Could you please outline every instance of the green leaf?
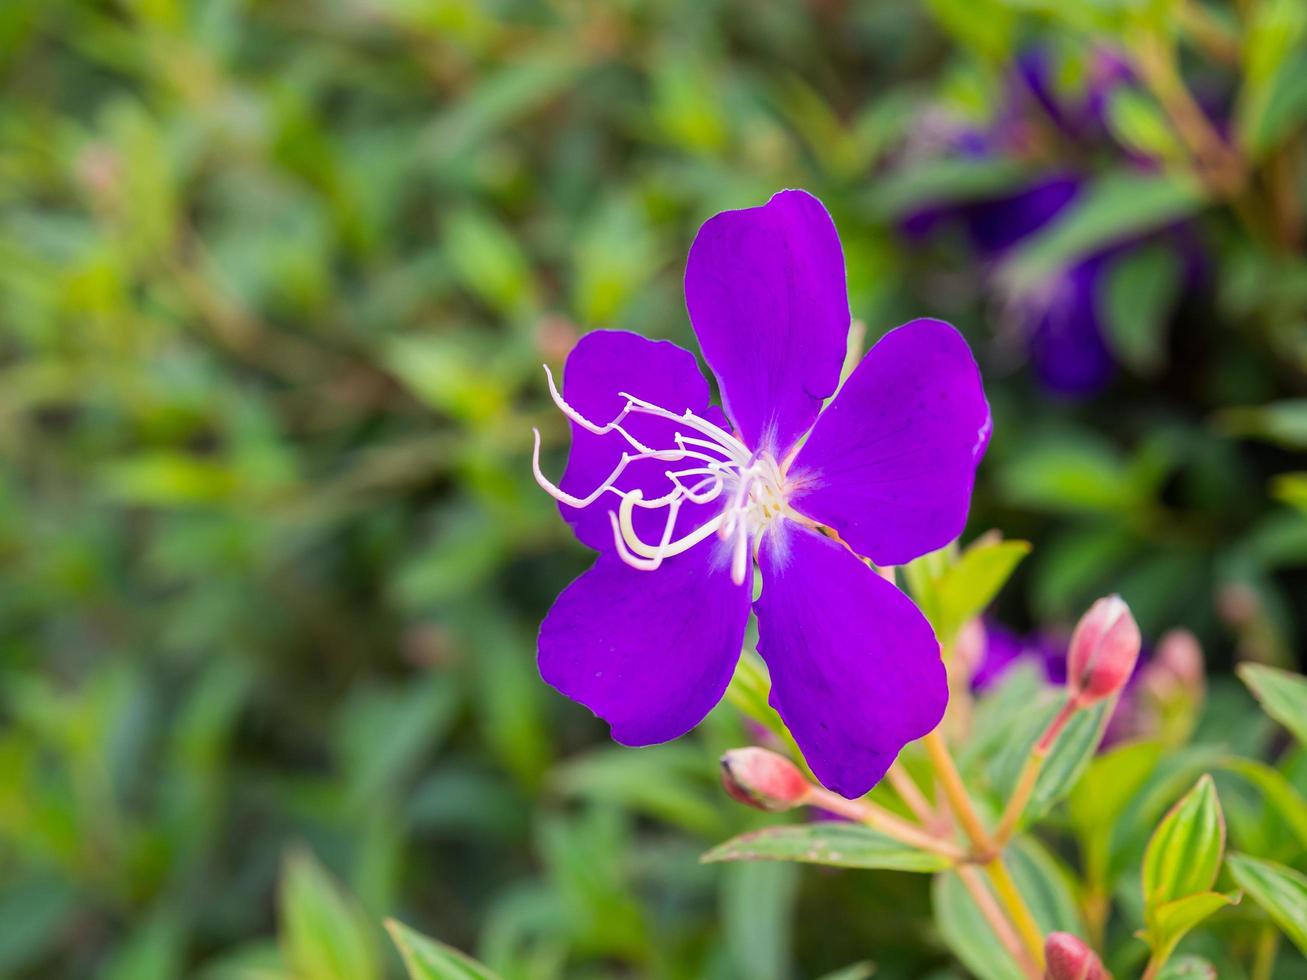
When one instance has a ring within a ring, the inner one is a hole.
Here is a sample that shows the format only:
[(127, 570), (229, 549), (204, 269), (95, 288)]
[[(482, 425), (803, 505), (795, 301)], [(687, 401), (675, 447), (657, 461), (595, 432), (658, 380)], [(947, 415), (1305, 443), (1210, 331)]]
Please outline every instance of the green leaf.
[[(1092, 760), (1103, 735), (1114, 700), (1108, 699), (1088, 709), (1076, 712), (1062, 730), (1042, 765), (1029, 801), (1022, 815), (1020, 827), (1039, 818), (1071, 791)], [(1038, 740), (1067, 699), (1062, 693), (1057, 700), (1040, 710), (1030, 712), (1022, 728), (1012, 736), (1005, 750), (994, 762), (994, 782), (1001, 796), (1008, 798), (1015, 788), (1024, 765)]]
[(1271, 482), (1271, 495), (1276, 499), (1282, 501), (1299, 511), (1307, 514), (1307, 473), (1299, 472), (1279, 474)]
[(948, 642), (962, 625), (987, 607), (1031, 548), (1028, 542), (1016, 540), (980, 541), (967, 548), (935, 583), (934, 604), (937, 620), (935, 624), (943, 642)]
[(490, 306), (506, 314), (522, 313), (534, 300), (534, 286), (529, 263), (516, 238), (493, 217), (480, 211), (464, 210), (449, 216), (445, 229), (445, 248), (449, 259), (468, 289)]
[(1246, 663), (1240, 665), (1236, 672), (1253, 693), (1266, 713), (1289, 730), (1301, 745), (1307, 746), (1307, 678), (1295, 673), (1259, 664)]
[(1300, 52), (1299, 42), (1307, 31), (1307, 7), (1299, 0), (1262, 0), (1253, 7), (1244, 42), (1243, 85), (1235, 115), (1236, 126), (1244, 144), (1256, 159), (1275, 147), (1285, 128), (1281, 120), (1273, 117), (1283, 112), (1283, 106), (1277, 104), (1283, 97), (1288, 75), (1301, 70), (1301, 65), (1295, 56)]
[(1217, 421), (1223, 431), (1232, 435), (1265, 440), (1279, 445), (1287, 449), (1307, 449), (1307, 399), (1286, 399), (1261, 405), (1233, 407), (1226, 409), (1218, 414)]
[(876, 969), (871, 961), (861, 961), (822, 976), (819, 980), (866, 980), (874, 975)]
[(1137, 548), (1137, 542), (1121, 528), (1121, 522), (1111, 518), (1106, 521), (1071, 528), (1041, 543), (1037, 564), (1030, 577), (1031, 600), (1034, 604), (1036, 618), (1042, 620), (1071, 620), (1095, 598), (1113, 589), (1120, 569), (1126, 567)]
[(1245, 132), (1243, 141), (1254, 159), (1260, 159), (1284, 142), (1307, 118), (1307, 53), (1299, 51), (1290, 56), (1283, 66), (1267, 84), (1255, 104), (1251, 99), (1242, 126)]
[(553, 770), (551, 777), (555, 786), (564, 794), (602, 801), (707, 835), (718, 835), (732, 828), (724, 827), (716, 793), (710, 796), (703, 780), (704, 753), (681, 742), (633, 749), (623, 746), (604, 746), (575, 757)]
[[(0, 921), (7, 925), (0, 935), (0, 976), (22, 975), (26, 966), (37, 961), (59, 942), (59, 938), (67, 928), (76, 907), (71, 887), (55, 876), (22, 874), (10, 869), (8, 879), (0, 889)], [(3, 784), (7, 793), (14, 784), (7, 781)]]
[(458, 692), (448, 676), (433, 674), (399, 687), (357, 686), (339, 716), (336, 740), (338, 754), (345, 772), (344, 806), (361, 811), (383, 799), (393, 799), (449, 729), (459, 705)]
[(175, 912), (164, 907), (142, 918), (126, 942), (117, 950), (99, 975), (105, 980), (167, 980), (180, 974), (185, 931)]
[(287, 961), (296, 975), (304, 980), (370, 980), (381, 975), (368, 921), (357, 905), (305, 849), (294, 849), (286, 856), (279, 898), (282, 941)]
[(606, 200), (588, 219), (578, 233), (573, 247), (575, 266), (574, 302), (581, 323), (602, 325), (614, 322), (627, 302), (660, 266), (657, 249), (647, 217), (624, 196)]
[(1084, 926), (1073, 890), (1074, 883), (1070, 875), (1045, 847), (1033, 837), (1016, 838), (1004, 854), (1004, 859), (1017, 886), (1027, 903), (1042, 932), (1062, 931), (1083, 934)]
[(1201, 186), (1194, 180), (1172, 173), (1142, 173), (1118, 171), (1100, 177), (1080, 199), (1016, 249), (1001, 275), (1009, 289), (1018, 294), (1024, 294), (1048, 282), (1061, 271), (1083, 257), (1113, 243), (1158, 229), (1199, 210), (1205, 202)]
[(1166, 341), (1165, 331), (1182, 286), (1182, 263), (1174, 250), (1160, 243), (1135, 248), (1114, 261), (1102, 281), (1103, 295), (1099, 298), (1104, 303), (1108, 340), (1117, 358), (1141, 374), (1153, 373), (1163, 365)]
[(1241, 898), (1239, 893), (1226, 894), (1210, 891), (1188, 895), (1160, 906), (1155, 911), (1152, 924), (1143, 936), (1154, 951), (1154, 961), (1166, 963), (1177, 944), (1191, 929), (1216, 912), (1230, 905), (1238, 904)]
[(1200, 957), (1191, 955), (1168, 961), (1166, 965), (1157, 973), (1156, 980), (1217, 980), (1218, 976), (1216, 968), (1208, 961)]
[(1089, 883), (1105, 889), (1111, 876), (1111, 858), (1114, 832), (1121, 816), (1155, 771), (1162, 754), (1162, 745), (1156, 742), (1141, 741), (1123, 744), (1093, 759), (1084, 774), (1069, 793), (1067, 809), (1069, 819), (1081, 842), (1086, 878)]
[(1225, 845), (1225, 827), (1224, 818), (1212, 779), (1206, 773), (1163, 819), (1150, 840), (1145, 853), (1142, 874), (1146, 923), (1153, 932), (1162, 907), (1175, 900), (1210, 890), (1219, 872)]
[(932, 903), (933, 915), (944, 943), (971, 975), (982, 980), (1026, 980), (1025, 975), (1000, 943), (956, 872), (946, 872), (935, 877), (932, 889)]
[(1307, 850), (1307, 801), (1281, 772), (1260, 761), (1241, 758), (1229, 758), (1217, 764), (1223, 769), (1239, 776), (1256, 786), (1303, 848)]
[(1014, 731), (1021, 731), (1025, 720), (1022, 713), (1048, 693), (1048, 684), (1041, 667), (1029, 660), (1016, 663), (1000, 677), (995, 687), (985, 692), (975, 703), (970, 735), (958, 748), (958, 763), (967, 772), (991, 764), (1010, 750)]
[(528, 115), (578, 81), (587, 66), (587, 53), (582, 45), (554, 42), (527, 49), (495, 70), (482, 72), (476, 85), (471, 87), (468, 96), (440, 115), (421, 138), (417, 149), (440, 163), (447, 163), (476, 148), (477, 144)]
[(720, 928), (735, 969), (733, 974), (760, 980), (784, 980), (793, 974), (793, 959), (795, 907), (801, 869), (794, 864), (771, 862), (743, 862), (728, 865), (722, 869), (721, 882), (722, 907)]
[(151, 452), (138, 455), (121, 457), (101, 469), (99, 476), (106, 493), (114, 498), (135, 504), (164, 507), (179, 507), (217, 503), (230, 499), (242, 489), (237, 473), (221, 460), (194, 456), (178, 452)]
[(386, 919), (385, 925), (401, 955), (410, 980), (499, 980), (496, 974), (456, 949), (429, 938), (392, 919)]
[(1123, 743), (1092, 760), (1083, 777), (1074, 787), (1068, 797), (1068, 814), (1073, 824), (1083, 832), (1111, 829), (1119, 815), (1152, 774), (1163, 750), (1160, 743), (1148, 741)]
[(738, 836), (719, 845), (703, 855), (701, 859), (705, 863), (748, 860), (791, 861), (829, 866), (921, 872), (938, 871), (948, 866), (949, 861), (939, 855), (910, 847), (863, 826), (837, 822), (820, 822), (804, 825), (772, 827)]
[(991, 60), (999, 62), (1007, 58), (1011, 53), (1017, 26), (1015, 12), (1009, 4), (992, 0), (927, 0), (926, 8), (943, 29), (962, 45)]
[(1133, 483), (1129, 467), (1113, 446), (1080, 437), (1058, 435), (1023, 447), (998, 470), (997, 477), (1005, 499), (1010, 503), (1056, 513), (1117, 513), (1133, 509), (1142, 502), (1138, 487)]
[(1030, 176), (1028, 170), (1008, 160), (997, 158), (956, 157), (930, 160), (896, 171), (877, 183), (872, 190), (871, 208), (875, 216), (883, 220), (899, 218), (924, 204), (953, 204), (989, 198), (1017, 188)]
[(1270, 917), (1303, 953), (1307, 955), (1307, 877), (1297, 871), (1274, 862), (1262, 860), (1240, 854), (1230, 854), (1228, 866), (1235, 881)]
[(1111, 92), (1108, 103), (1107, 124), (1115, 138), (1126, 147), (1143, 156), (1168, 161), (1183, 159), (1184, 151), (1175, 134), (1174, 128), (1153, 98), (1138, 89), (1121, 85)]
[(493, 418), (504, 410), (509, 398), (506, 381), (496, 372), (494, 362), (484, 344), (470, 341), (466, 336), (433, 336), (412, 335), (395, 338), (384, 347), (382, 357), (386, 366), (412, 394), (436, 410), (461, 421), (480, 422)]
[(765, 727), (774, 734), (783, 739), (788, 735), (788, 730), (777, 713), (769, 704), (770, 680), (765, 666), (759, 655), (747, 649), (737, 662), (736, 668), (726, 692), (726, 697), (733, 706), (748, 718)]
[(225, 951), (215, 959), (206, 961), (194, 980), (298, 980), (285, 966), (283, 956), (273, 940), (255, 940)]

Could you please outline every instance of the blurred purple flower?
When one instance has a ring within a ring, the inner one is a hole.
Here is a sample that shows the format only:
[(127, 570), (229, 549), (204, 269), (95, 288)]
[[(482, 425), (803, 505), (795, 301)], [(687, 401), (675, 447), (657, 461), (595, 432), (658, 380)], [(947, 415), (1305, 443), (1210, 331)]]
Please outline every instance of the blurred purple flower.
[[(1059, 688), (1066, 684), (1069, 635), (1039, 631), (1024, 637), (989, 618), (984, 622), (984, 645), (971, 676), (971, 687), (974, 693), (982, 694), (996, 687), (1009, 672), (1020, 664), (1034, 664), (1050, 685)], [(1152, 654), (1145, 646), (1139, 657), (1109, 720), (1103, 743), (1106, 747), (1137, 734), (1144, 719), (1139, 703), (1140, 683)]]
[(982, 693), (994, 687), (1011, 669), (1022, 663), (1032, 663), (1038, 666), (1049, 683), (1060, 686), (1066, 681), (1066, 657), (1068, 637), (1036, 633), (1024, 637), (991, 619), (985, 619), (984, 624), (984, 642), (979, 661), (972, 671), (971, 686), (976, 693)]
[[(1050, 391), (1073, 397), (1095, 393), (1112, 379), (1116, 364), (1106, 340), (1105, 282), (1117, 262), (1128, 258), (1136, 248), (1159, 242), (1174, 250), (1181, 263), (1183, 283), (1192, 284), (1201, 276), (1201, 254), (1191, 233), (1181, 226), (1111, 244), (1078, 260), (1033, 290), (1018, 295), (1000, 295), (1002, 314), (1028, 353), (1039, 381)], [(1035, 47), (1018, 56), (1007, 107), (984, 133), (955, 131), (949, 150), (958, 157), (1024, 156), (1029, 138), (1031, 106), (1053, 126), (1063, 140), (1081, 146), (1081, 155), (1106, 141), (1105, 110), (1115, 88), (1132, 80), (1127, 63), (1106, 50), (1091, 55), (1084, 89), (1077, 98), (1056, 91), (1047, 52)], [(1056, 219), (1081, 196), (1084, 180), (1075, 172), (1061, 169), (1042, 175), (1017, 190), (986, 199), (927, 205), (906, 216), (901, 225), (908, 237), (921, 239), (945, 225), (960, 227), (973, 250), (992, 274), (1012, 250)], [(994, 276), (994, 289), (1002, 294), (1001, 278)], [(1137, 165), (1150, 166), (1150, 161), (1134, 160)]]
[(567, 359), (563, 393), (550, 391), (571, 424), (573, 441), (565, 473), (556, 487), (540, 471), (537, 433), (535, 473), (581, 541), (601, 553), (593, 567), (562, 592), (540, 628), (538, 665), (545, 680), (610, 723), (615, 740), (632, 746), (667, 741), (693, 728), (722, 697), (741, 649), (753, 591), (753, 563), (761, 570), (764, 591), (752, 605), (772, 683), (771, 699), (821, 782), (849, 798), (863, 794), (880, 779), (903, 745), (933, 730), (947, 705), (947, 684), (937, 642), (927, 621), (905, 595), (861, 561), (898, 565), (952, 541), (965, 523), (976, 466), (988, 443), (990, 418), (975, 360), (957, 330), (937, 320), (916, 320), (885, 335), (862, 360), (833, 400), (845, 355), (850, 318), (841, 245), (831, 218), (818, 200), (803, 191), (783, 191), (764, 206), (719, 214), (702, 226), (688, 257), (684, 288), (691, 322), (721, 390), (723, 407), (709, 406), (709, 388), (689, 350), (616, 330), (585, 335)]
[(1029, 46), (1017, 55), (1012, 88), (1016, 102), (1033, 101), (1064, 138), (1084, 145), (1103, 142), (1109, 135), (1106, 122), (1106, 112), (1113, 92), (1120, 86), (1130, 84), (1134, 78), (1127, 61), (1109, 49), (1100, 47), (1091, 52), (1084, 67), (1085, 77), (1082, 89), (1074, 93), (1059, 91), (1055, 79), (1055, 68), (1045, 48)]

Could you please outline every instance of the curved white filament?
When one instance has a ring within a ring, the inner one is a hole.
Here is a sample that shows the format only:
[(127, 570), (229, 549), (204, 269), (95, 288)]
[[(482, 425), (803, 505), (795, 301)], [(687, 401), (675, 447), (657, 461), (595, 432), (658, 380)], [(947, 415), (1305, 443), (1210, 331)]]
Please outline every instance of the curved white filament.
[[(621, 499), (616, 511), (608, 510), (616, 554), (628, 565), (639, 570), (657, 570), (666, 559), (683, 554), (716, 533), (729, 545), (731, 578), (737, 585), (746, 582), (752, 557), (769, 522), (789, 511), (785, 472), (768, 454), (754, 454), (733, 434), (690, 411), (677, 413), (625, 392), (617, 392), (625, 404), (615, 417), (602, 425), (592, 421), (565, 401), (547, 365), (545, 369), (550, 395), (563, 415), (584, 431), (598, 436), (617, 435), (634, 451), (623, 451), (609, 474), (584, 497), (567, 492), (544, 475), (540, 465), (541, 436), (535, 429), (532, 466), (536, 483), (558, 502), (578, 510), (591, 506), (610, 492)], [(631, 463), (649, 460), (689, 464), (679, 468), (669, 467), (662, 472), (670, 485), (669, 491), (647, 499), (640, 487), (623, 489), (619, 484)], [(647, 415), (673, 424), (672, 447), (658, 448), (644, 444), (622, 425), (632, 415)], [(636, 511), (664, 511), (662, 529), (656, 544), (642, 538), (633, 521)], [(684, 504), (707, 505), (721, 500), (720, 511), (687, 530), (676, 528)]]
[(657, 560), (683, 553), (715, 533), (720, 526), (724, 515), (720, 514), (675, 541), (670, 540), (681, 500), (674, 501), (669, 507), (663, 538), (657, 547), (651, 546), (641, 539), (633, 524), (633, 511), (642, 494), (637, 488), (623, 497), (616, 520), (623, 540), (631, 552), (642, 557)]
[(583, 509), (596, 501), (605, 491), (614, 490), (615, 482), (630, 463), (645, 459), (656, 459), (673, 462), (678, 462), (687, 459), (696, 459), (709, 463), (718, 462), (705, 454), (681, 450), (650, 450), (633, 455), (623, 453), (613, 471), (587, 497), (577, 497), (563, 490), (547, 478), (540, 467), (539, 455), (541, 446), (539, 429), (533, 428), (534, 443), (532, 463), (534, 476), (538, 485), (553, 498), (574, 508)]
[(752, 456), (747, 447), (732, 435), (714, 424), (693, 414), (688, 409), (680, 415), (624, 392), (620, 392), (621, 397), (627, 399), (628, 404), (619, 419), (631, 412), (651, 415), (679, 423), (696, 430), (709, 437), (726, 451), (738, 462), (745, 464)]

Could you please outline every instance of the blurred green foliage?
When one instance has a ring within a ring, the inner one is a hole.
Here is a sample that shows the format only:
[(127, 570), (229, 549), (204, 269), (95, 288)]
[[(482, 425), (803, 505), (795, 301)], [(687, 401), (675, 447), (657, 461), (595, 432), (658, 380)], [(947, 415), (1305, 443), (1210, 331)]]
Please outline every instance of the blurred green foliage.
[[(1307, 265), (1285, 204), (1303, 201), (1304, 17), (1296, 0), (1250, 0), (1236, 9), (1195, 4), (1178, 42), (1199, 80), (1232, 79), (1234, 137), (1257, 175), (1248, 195), (1199, 189), (1162, 105), (1143, 88), (1112, 110), (1119, 139), (1167, 163), (1142, 177), (1077, 158), (1101, 183), (1088, 203), (1014, 256), (1011, 282), (1030, 284), (1102, 242), (1184, 215), (1199, 220), (1210, 262), (1173, 323), (1147, 294), (1156, 267), (1118, 275), (1120, 382), (1079, 404), (1050, 399), (1012, 359), (974, 260), (954, 244), (908, 245), (897, 223), (914, 202), (979, 195), (1054, 159), (901, 166), (896, 153), (933, 105), (979, 121), (1004, 108), (1003, 79), (1019, 46), (1036, 38), (1074, 57), (1100, 41), (1167, 34), (1178, 4), (908, 3), (573, 0), (4, 0), (0, 12), (0, 525), (0, 976), (132, 978), (349, 975), (401, 968), (379, 931), (385, 914), (472, 951), (506, 978), (817, 976), (873, 955), (883, 976), (921, 976), (952, 961), (924, 919), (928, 890), (907, 875), (801, 875), (788, 865), (700, 866), (702, 850), (757, 822), (715, 789), (715, 755), (748, 737), (728, 707), (679, 744), (631, 751), (606, 744), (602, 726), (545, 687), (534, 673), (534, 628), (555, 593), (588, 561), (529, 476), (530, 427), (540, 426), (558, 465), (566, 432), (546, 399), (539, 364), (557, 365), (581, 330), (614, 325), (688, 342), (679, 275), (695, 227), (710, 214), (800, 184), (826, 200), (844, 237), (853, 310), (873, 336), (915, 315), (944, 315), (967, 332), (985, 369), (997, 423), (972, 522), (1036, 544), (1001, 602), (1013, 622), (1067, 623), (1101, 591), (1123, 592), (1149, 635), (1181, 622), (1197, 630), (1219, 667), (1236, 657), (1290, 663), (1306, 629)], [(322, 872), (292, 846), (307, 846), (356, 894), (304, 908), (293, 895)], [(336, 935), (329, 966), (303, 965), (302, 930)], [(277, 880), (287, 853), (281, 947), (276, 946)]]

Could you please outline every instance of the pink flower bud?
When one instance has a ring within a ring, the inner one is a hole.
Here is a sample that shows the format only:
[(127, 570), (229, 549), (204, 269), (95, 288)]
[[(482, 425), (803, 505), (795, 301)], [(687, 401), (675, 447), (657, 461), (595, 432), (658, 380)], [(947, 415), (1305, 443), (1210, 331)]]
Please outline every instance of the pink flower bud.
[(734, 800), (759, 809), (773, 812), (787, 810), (805, 803), (812, 786), (800, 770), (788, 760), (774, 752), (758, 747), (745, 747), (728, 751), (721, 759), (722, 781), (726, 791)]
[(1118, 596), (1114, 595), (1097, 600), (1077, 624), (1071, 640), (1068, 655), (1068, 688), (1081, 706), (1086, 706), (1118, 693), (1131, 676), (1140, 652), (1141, 640), (1139, 629), (1126, 603)]
[(964, 623), (958, 631), (953, 648), (953, 657), (963, 677), (970, 678), (985, 659), (988, 641), (984, 626), (980, 618), (973, 618)]
[(1144, 670), (1143, 682), (1147, 691), (1160, 701), (1169, 701), (1179, 697), (1196, 704), (1202, 700), (1205, 688), (1205, 664), (1202, 650), (1195, 636), (1186, 629), (1173, 629), (1163, 635), (1150, 662)]
[(1047, 936), (1045, 944), (1046, 971), (1044, 980), (1110, 980), (1110, 976), (1105, 969), (1099, 957), (1078, 937), (1064, 932), (1054, 932)]

